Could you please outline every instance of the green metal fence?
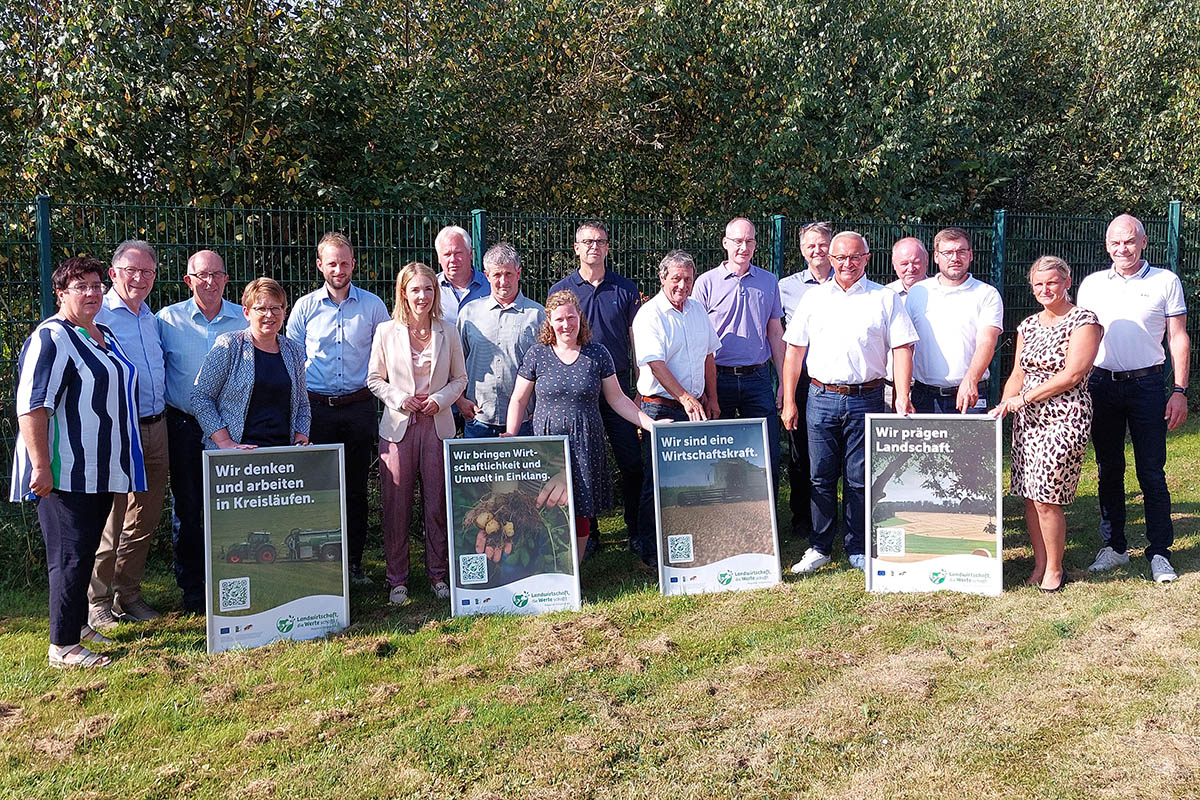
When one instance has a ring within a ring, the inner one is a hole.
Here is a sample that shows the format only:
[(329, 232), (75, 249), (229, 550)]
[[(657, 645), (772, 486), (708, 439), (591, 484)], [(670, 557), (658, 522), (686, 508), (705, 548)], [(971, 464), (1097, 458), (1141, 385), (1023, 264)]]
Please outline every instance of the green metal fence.
[[(222, 254), (231, 277), (230, 298), (237, 301), (242, 284), (263, 274), (280, 280), (292, 299), (319, 286), (314, 246), (322, 234), (333, 229), (346, 233), (355, 245), (358, 264), (356, 282), (392, 303), (395, 274), (404, 263), (418, 259), (436, 267), (433, 239), (442, 226), (456, 223), (472, 233), (477, 267), (487, 246), (503, 239), (513, 244), (524, 258), (523, 291), (534, 299), (543, 300), (550, 285), (574, 269), (574, 230), (586, 217), (556, 214), (535, 215), (470, 211), (401, 211), (382, 209), (207, 208), (63, 203), (40, 197), (30, 201), (0, 202), (0, 295), (3, 374), (0, 380), (0, 471), (7, 486), (15, 424), (13, 402), (16, 357), (26, 336), (40, 318), (54, 310), (48, 274), (66, 256), (84, 252), (105, 259), (119, 241), (133, 237), (148, 240), (160, 251), (160, 270), (149, 305), (155, 309), (186, 297), (182, 279), (190, 253), (208, 247)], [(866, 236), (875, 254), (867, 273), (876, 281), (891, 281), (890, 246), (900, 237), (915, 235), (930, 245), (935, 231), (950, 224), (971, 233), (975, 252), (974, 275), (1000, 288), (1006, 305), (1005, 330), (993, 372), (1002, 381), (1010, 369), (1015, 326), (1036, 309), (1025, 279), (1029, 264), (1042, 253), (1061, 255), (1073, 266), (1078, 279), (1109, 264), (1102, 241), (1108, 218), (995, 212), (991, 218), (940, 222), (866, 219), (833, 219), (834, 228), (857, 230)], [(646, 295), (657, 291), (657, 266), (666, 250), (679, 247), (692, 253), (701, 271), (714, 267), (725, 257), (720, 242), (728, 217), (685, 218), (620, 216), (604, 218), (611, 240), (609, 266), (635, 280)], [(1200, 220), (1182, 224), (1180, 204), (1172, 203), (1164, 216), (1144, 220), (1150, 237), (1149, 261), (1179, 269), (1192, 307), (1200, 298)], [(801, 221), (778, 216), (757, 219), (757, 263), (783, 277), (804, 267), (799, 242)], [(16, 505), (0, 504), (0, 518), (20, 513)]]

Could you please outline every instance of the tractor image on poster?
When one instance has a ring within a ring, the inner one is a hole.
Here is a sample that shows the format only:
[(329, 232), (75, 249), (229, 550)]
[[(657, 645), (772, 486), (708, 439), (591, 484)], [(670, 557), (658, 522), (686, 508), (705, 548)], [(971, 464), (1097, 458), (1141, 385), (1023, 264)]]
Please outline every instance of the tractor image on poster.
[[(304, 530), (294, 527), (285, 539), (287, 553), (284, 559), (288, 561), (311, 561), (316, 560), (330, 562), (342, 560), (342, 537), (340, 529)], [(265, 564), (275, 563), (280, 557), (278, 550), (271, 540), (270, 531), (252, 531), (247, 536), (246, 541), (235, 544), (221, 551), (221, 558), (231, 563), (254, 561)]]

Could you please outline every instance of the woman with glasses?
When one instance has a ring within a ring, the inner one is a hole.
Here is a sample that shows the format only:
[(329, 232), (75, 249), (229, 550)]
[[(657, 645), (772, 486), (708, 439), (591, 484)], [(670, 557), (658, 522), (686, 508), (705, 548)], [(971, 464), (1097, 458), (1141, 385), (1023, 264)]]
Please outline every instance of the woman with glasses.
[(88, 587), (102, 533), (116, 494), (147, 490), (136, 403), (136, 369), (121, 350), (111, 329), (94, 321), (103, 303), (102, 263), (82, 255), (66, 260), (53, 272), (52, 285), (59, 307), (58, 313), (41, 323), (26, 341), (20, 355), (16, 401), (19, 429), (12, 472), (11, 501), (37, 499), (37, 513), (46, 547), (49, 583), (50, 644), (47, 658), (51, 667), (102, 667), (111, 662), (107, 656), (93, 652), (84, 645), (111, 641), (86, 624)]
[(220, 335), (205, 359), (192, 394), (193, 412), (204, 433), (205, 449), (251, 449), (258, 446), (308, 445), (311, 415), (304, 374), (305, 353), (299, 345), (280, 334), (286, 317), (287, 297), (281, 285), (269, 278), (256, 278), (243, 291), (242, 302), (249, 328)]

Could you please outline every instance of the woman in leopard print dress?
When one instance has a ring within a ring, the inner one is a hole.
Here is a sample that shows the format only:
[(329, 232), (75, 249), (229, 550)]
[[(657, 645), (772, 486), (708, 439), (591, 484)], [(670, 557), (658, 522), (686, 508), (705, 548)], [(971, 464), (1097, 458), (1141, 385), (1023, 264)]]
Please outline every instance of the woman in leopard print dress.
[(1064, 506), (1074, 500), (1092, 420), (1092, 405), (1087, 383), (1103, 331), (1094, 312), (1072, 305), (1067, 294), (1071, 284), (1070, 267), (1060, 258), (1045, 255), (1033, 263), (1028, 277), (1035, 297), (1044, 310), (1024, 320), (1018, 328), (1014, 366), (993, 417), (1014, 413), (1011, 462), (1011, 492), (1025, 498), (1025, 516), (1034, 554), (1034, 571), (1027, 583), (1038, 586), (1044, 591), (1057, 591), (1066, 582), (1062, 564), (1066, 531)]

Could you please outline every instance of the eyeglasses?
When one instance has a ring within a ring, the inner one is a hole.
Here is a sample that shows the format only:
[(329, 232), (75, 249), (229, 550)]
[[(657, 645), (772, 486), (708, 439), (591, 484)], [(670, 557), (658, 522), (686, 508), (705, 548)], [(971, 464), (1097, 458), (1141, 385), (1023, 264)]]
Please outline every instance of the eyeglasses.
[(938, 254), (947, 258), (955, 256), (961, 259), (965, 258), (971, 254), (972, 250), (968, 248), (958, 248), (960, 249), (948, 250), (937, 250)]
[(755, 238), (732, 238), (726, 237), (726, 241), (735, 246), (753, 245), (757, 243)]
[(192, 277), (198, 280), (205, 282), (215, 281), (228, 275), (225, 271), (215, 272), (209, 272), (187, 273), (187, 276)]
[(599, 248), (608, 246), (610, 240), (604, 239), (586, 239), (582, 240), (577, 240), (576, 243), (583, 246), (588, 249), (593, 248)]
[(135, 278), (139, 276), (153, 278), (156, 273), (156, 269), (141, 269), (134, 267), (126, 266), (117, 267), (118, 270), (124, 273), (131, 278)]
[(849, 262), (857, 264), (865, 263), (869, 257), (869, 253), (856, 253), (858, 254), (835, 255), (831, 256), (830, 260), (839, 265), (843, 265)]
[(105, 283), (88, 283), (86, 284), (75, 284), (65, 287), (65, 291), (78, 295), (85, 295), (91, 293), (103, 294), (106, 290)]
[(258, 315), (258, 316), (279, 315), (283, 313), (284, 307), (280, 305), (273, 305), (271, 306), (255, 306), (250, 309)]

